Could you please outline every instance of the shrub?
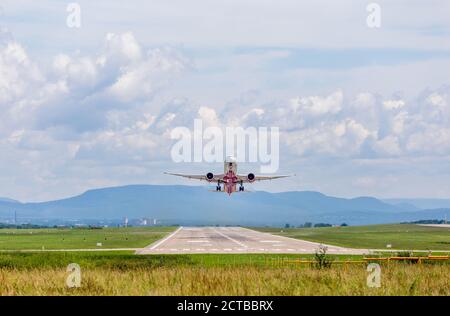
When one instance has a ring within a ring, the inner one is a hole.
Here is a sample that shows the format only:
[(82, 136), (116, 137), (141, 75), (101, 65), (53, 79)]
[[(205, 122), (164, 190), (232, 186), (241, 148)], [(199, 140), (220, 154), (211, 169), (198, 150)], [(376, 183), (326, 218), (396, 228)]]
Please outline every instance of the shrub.
[(330, 268), (334, 259), (331, 258), (327, 255), (328, 247), (322, 245), (321, 244), (317, 250), (316, 250), (314, 258), (314, 267), (315, 267), (319, 269)]

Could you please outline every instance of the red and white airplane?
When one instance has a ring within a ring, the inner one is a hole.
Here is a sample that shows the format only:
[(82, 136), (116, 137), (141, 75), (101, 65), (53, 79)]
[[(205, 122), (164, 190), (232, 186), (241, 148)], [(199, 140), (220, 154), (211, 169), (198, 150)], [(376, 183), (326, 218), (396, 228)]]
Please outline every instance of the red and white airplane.
[[(223, 184), (223, 191), (230, 195), (234, 192), (244, 192), (244, 183), (251, 183), (257, 181), (270, 180), (288, 177), (290, 177), (289, 175), (269, 176), (255, 176), (252, 172), (247, 175), (237, 175), (237, 163), (235, 158), (231, 157), (227, 157), (224, 163), (224, 174), (215, 175), (210, 172), (205, 175), (190, 175), (186, 174), (164, 173), (170, 175), (178, 176), (190, 179), (202, 180), (210, 182), (217, 182), (216, 191), (221, 193)], [(239, 184), (239, 190), (237, 190), (237, 184)]]

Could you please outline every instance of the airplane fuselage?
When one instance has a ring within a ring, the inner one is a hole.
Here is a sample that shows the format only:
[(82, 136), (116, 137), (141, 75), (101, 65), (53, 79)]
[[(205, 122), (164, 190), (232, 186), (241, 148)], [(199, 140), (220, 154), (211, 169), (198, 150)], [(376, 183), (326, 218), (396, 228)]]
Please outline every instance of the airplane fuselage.
[(236, 192), (236, 186), (238, 182), (239, 184), (239, 180), (237, 176), (237, 163), (233, 161), (226, 161), (224, 164), (224, 176), (222, 180), (222, 182), (224, 186), (224, 191), (230, 195), (234, 192)]

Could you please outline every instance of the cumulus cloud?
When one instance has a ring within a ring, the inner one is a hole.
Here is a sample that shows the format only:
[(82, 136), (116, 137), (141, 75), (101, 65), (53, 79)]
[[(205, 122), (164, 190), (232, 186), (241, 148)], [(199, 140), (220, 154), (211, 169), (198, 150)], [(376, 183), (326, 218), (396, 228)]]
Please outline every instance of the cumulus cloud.
[(30, 60), (23, 47), (17, 43), (13, 42), (7, 42), (0, 49), (0, 103), (3, 105), (13, 102), (24, 96), (30, 86), (42, 82), (43, 78), (36, 66)]
[(294, 111), (295, 112), (299, 112), (300, 114), (316, 116), (321, 115), (331, 114), (335, 114), (341, 111), (342, 107), (343, 95), (342, 91), (338, 91), (326, 97), (315, 96), (305, 97), (297, 97), (290, 100), (290, 103)]
[(405, 105), (405, 104), (404, 100), (387, 100), (383, 102), (383, 106), (388, 110), (394, 110), (403, 108)]
[(103, 128), (108, 122), (108, 115), (115, 110), (128, 110), (141, 105), (149, 101), (175, 78), (189, 67), (189, 61), (176, 51), (167, 47), (144, 50), (130, 32), (122, 34), (107, 34), (102, 52), (92, 56), (88, 56), (60, 54), (53, 59), (52, 69), (41, 69), (30, 59), (22, 46), (14, 41), (7, 41), (0, 49), (0, 95), (2, 107), (15, 119), (16, 126), (45, 130), (57, 126), (82, 131)]
[(343, 91), (339, 90), (324, 96), (300, 96), (283, 101), (279, 100), (264, 104), (250, 103), (233, 116), (229, 116), (230, 112), (226, 110), (218, 115), (225, 125), (254, 126), (278, 126), (282, 134), (282, 142), (285, 146), (285, 152), (290, 152), (297, 156), (340, 157), (356, 158), (360, 157), (377, 158), (404, 156), (439, 155), (449, 155), (449, 111), (448, 92), (450, 88), (445, 86), (437, 91), (425, 91), (419, 95), (409, 99), (387, 98), (367, 92), (362, 92), (354, 96), (345, 96)]
[(16, 170), (27, 170), (34, 177), (34, 181), (49, 180), (63, 170), (57, 170), (71, 161), (84, 160), (106, 164), (137, 160), (143, 161), (160, 156), (157, 149), (159, 145), (167, 143), (167, 139), (159, 134), (160, 130), (149, 128), (154, 124), (157, 112), (152, 114), (151, 102), (154, 97), (190, 67), (190, 61), (174, 49), (168, 47), (145, 49), (141, 46), (132, 33), (106, 35), (103, 49), (95, 55), (67, 54), (57, 54), (49, 67), (31, 59), (24, 46), (8, 36), (0, 36), (0, 107), (1, 111), (0, 140), (0, 150), (21, 158), (8, 161), (3, 154), (2, 164), (9, 164)]
[(394, 156), (399, 155), (401, 154), (401, 150), (398, 137), (391, 135), (389, 135), (382, 139), (379, 139), (375, 141), (374, 146), (374, 150), (382, 156)]
[(189, 66), (187, 60), (172, 50), (167, 49), (156, 49), (148, 51), (147, 55), (143, 59), (139, 58), (136, 62), (123, 68), (122, 72), (108, 91), (115, 97), (119, 98), (122, 102), (128, 102), (151, 97), (158, 91), (172, 80), (174, 76), (183, 72)]

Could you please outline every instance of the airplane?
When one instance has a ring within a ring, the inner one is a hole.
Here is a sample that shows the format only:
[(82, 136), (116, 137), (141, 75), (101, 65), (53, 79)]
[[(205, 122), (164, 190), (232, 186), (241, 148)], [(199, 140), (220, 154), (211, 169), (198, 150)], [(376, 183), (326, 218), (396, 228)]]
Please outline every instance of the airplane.
[[(247, 175), (237, 175), (237, 163), (235, 158), (230, 156), (225, 159), (224, 166), (224, 174), (215, 175), (209, 171), (206, 175), (193, 175), (185, 174), (169, 173), (165, 172), (165, 174), (182, 177), (190, 179), (202, 180), (210, 182), (217, 182), (216, 192), (222, 192), (222, 183), (223, 185), (223, 191), (230, 195), (234, 192), (244, 192), (244, 183), (252, 183), (256, 181), (270, 180), (282, 178), (291, 177), (289, 175), (267, 176), (257, 176), (251, 172)], [(237, 184), (239, 184), (239, 191), (237, 191)]]

